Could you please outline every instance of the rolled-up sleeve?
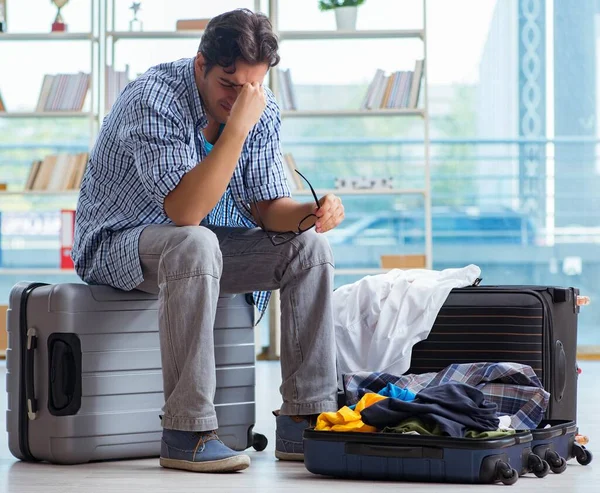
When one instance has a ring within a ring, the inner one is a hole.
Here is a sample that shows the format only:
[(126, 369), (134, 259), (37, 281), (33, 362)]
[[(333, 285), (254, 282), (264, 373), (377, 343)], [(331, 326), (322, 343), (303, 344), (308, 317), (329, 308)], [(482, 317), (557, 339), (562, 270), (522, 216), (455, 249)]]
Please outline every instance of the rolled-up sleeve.
[(132, 156), (143, 187), (151, 198), (164, 212), (164, 199), (179, 183), (183, 176), (196, 165), (193, 155), (193, 150), (190, 144), (192, 129), (186, 128), (186, 124), (177, 111), (175, 104), (168, 104), (168, 98), (146, 98), (142, 95), (139, 99), (131, 104), (127, 110), (119, 134), (120, 141), (128, 150)]
[(248, 200), (257, 202), (271, 200), (278, 198), (291, 196), (285, 172), (280, 144), (280, 137), (281, 119), (279, 109), (272, 95), (268, 92), (268, 103), (263, 116), (248, 139), (246, 170), (246, 191)]

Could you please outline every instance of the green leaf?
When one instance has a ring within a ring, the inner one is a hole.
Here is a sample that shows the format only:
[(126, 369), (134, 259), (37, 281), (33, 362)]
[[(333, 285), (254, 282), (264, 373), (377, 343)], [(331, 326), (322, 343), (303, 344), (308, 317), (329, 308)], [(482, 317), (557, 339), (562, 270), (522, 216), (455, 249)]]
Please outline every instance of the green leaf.
[(363, 4), (365, 0), (319, 0), (319, 9), (322, 11), (326, 11), (341, 7), (356, 7)]

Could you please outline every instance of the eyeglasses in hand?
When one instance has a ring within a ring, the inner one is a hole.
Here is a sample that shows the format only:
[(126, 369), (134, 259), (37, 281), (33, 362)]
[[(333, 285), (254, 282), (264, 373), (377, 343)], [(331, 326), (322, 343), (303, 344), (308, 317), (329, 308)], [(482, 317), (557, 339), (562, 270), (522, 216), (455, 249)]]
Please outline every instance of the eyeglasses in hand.
[[(259, 221), (259, 225), (266, 233), (274, 246), (278, 246), (288, 242), (305, 232), (314, 227), (317, 217), (314, 213), (309, 214), (300, 220), (297, 231), (278, 232), (272, 231), (266, 229), (258, 208), (255, 201), (251, 201), (250, 205), (254, 205)], [(320, 206), (318, 198), (314, 189), (306, 177), (297, 170), (295, 170), (304, 180), (311, 190), (317, 210)], [(244, 205), (247, 210), (252, 216), (251, 209)]]

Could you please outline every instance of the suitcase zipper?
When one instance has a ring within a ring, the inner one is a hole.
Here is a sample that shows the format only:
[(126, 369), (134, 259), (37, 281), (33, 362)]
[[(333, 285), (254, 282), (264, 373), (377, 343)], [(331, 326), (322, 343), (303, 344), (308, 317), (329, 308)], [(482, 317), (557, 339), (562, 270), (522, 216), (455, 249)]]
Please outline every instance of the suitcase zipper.
[(27, 319), (27, 303), (30, 295), (36, 288), (48, 285), (45, 283), (31, 283), (21, 294), (19, 318), (20, 359), (21, 363), (18, 416), (19, 436), (19, 444), (21, 453), (26, 461), (38, 461), (32, 454), (29, 445), (29, 420), (34, 417), (37, 410), (37, 406), (35, 400), (33, 366), (32, 354), (35, 349), (36, 339), (34, 339), (35, 335), (29, 331)]

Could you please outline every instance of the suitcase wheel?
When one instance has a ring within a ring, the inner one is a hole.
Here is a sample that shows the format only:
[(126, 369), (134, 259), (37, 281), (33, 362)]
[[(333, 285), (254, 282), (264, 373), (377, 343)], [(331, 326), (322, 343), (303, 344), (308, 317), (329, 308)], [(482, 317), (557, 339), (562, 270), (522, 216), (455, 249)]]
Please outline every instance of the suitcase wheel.
[(548, 462), (549, 466), (553, 473), (558, 474), (562, 473), (566, 470), (567, 466), (566, 460), (558, 455), (555, 451), (548, 450), (544, 459)]
[(593, 456), (591, 452), (585, 448), (585, 446), (575, 443), (573, 446), (573, 454), (576, 458), (579, 464), (586, 466), (592, 462)]
[(268, 440), (265, 435), (264, 435), (257, 433), (253, 433), (252, 440), (252, 447), (257, 451), (262, 451), (266, 448), (268, 444)]
[(519, 477), (518, 472), (507, 463), (503, 461), (498, 461), (496, 465), (496, 481), (500, 481), (506, 485), (510, 485), (515, 484)]
[(542, 478), (546, 476), (550, 471), (550, 467), (548, 463), (535, 454), (530, 454), (528, 458), (528, 465), (529, 471), (533, 472), (538, 478)]

